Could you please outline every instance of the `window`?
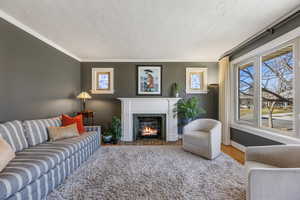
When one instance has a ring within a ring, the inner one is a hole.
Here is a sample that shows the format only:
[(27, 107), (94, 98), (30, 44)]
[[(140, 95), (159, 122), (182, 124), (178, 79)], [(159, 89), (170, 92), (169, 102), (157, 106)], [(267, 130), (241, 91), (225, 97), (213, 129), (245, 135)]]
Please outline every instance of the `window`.
[(253, 63), (248, 63), (250, 64), (245, 64), (238, 67), (238, 74), (239, 80), (238, 87), (238, 107), (239, 105), (238, 114), (238, 120), (244, 121), (246, 122), (253, 123), (254, 119), (254, 97), (253, 99), (254, 91), (254, 67)]
[(261, 72), (261, 126), (264, 127), (277, 129), (283, 131), (293, 131), (293, 106), (294, 102), (293, 97), (293, 81), (294, 77), (293, 56), (293, 50), (291, 46), (284, 48), (267, 55), (263, 56), (262, 55)]
[[(255, 56), (248, 62), (241, 62), (234, 65), (236, 74), (236, 94), (235, 96), (237, 104), (235, 111), (235, 122), (247, 124), (253, 127), (270, 130), (274, 133), (278, 133), (290, 136), (295, 136), (295, 134), (300, 127), (296, 125), (297, 118), (295, 117), (299, 115), (298, 100), (293, 97), (298, 95), (294, 84), (300, 77), (295, 75), (296, 71), (294, 68), (294, 47), (296, 43), (272, 50), (264, 54), (259, 54)], [(296, 105), (297, 110), (294, 109)]]

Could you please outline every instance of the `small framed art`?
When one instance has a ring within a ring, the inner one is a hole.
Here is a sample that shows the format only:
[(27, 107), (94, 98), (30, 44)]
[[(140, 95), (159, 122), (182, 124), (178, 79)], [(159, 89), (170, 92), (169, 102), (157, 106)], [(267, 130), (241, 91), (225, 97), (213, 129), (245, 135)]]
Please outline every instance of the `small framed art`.
[(196, 68), (192, 67), (194, 68), (186, 68), (186, 93), (189, 94), (203, 93), (207, 93), (207, 68)]
[(113, 94), (114, 92), (114, 69), (112, 68), (93, 68), (92, 71), (92, 89), (91, 93), (96, 94)]

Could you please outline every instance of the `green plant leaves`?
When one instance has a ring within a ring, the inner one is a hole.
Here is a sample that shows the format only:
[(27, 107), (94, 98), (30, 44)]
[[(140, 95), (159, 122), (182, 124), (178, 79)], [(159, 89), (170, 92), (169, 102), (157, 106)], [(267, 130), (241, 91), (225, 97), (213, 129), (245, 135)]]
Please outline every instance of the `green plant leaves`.
[(114, 116), (113, 115), (112, 121), (111, 128), (110, 128), (112, 135), (114, 139), (119, 140), (121, 137), (121, 121), (118, 117)]
[(174, 114), (175, 117), (177, 113), (178, 115), (178, 116), (184, 119), (195, 119), (201, 115), (199, 114), (205, 114), (206, 112), (203, 108), (199, 106), (199, 104), (200, 100), (196, 97), (192, 97), (187, 99), (182, 99), (178, 101), (177, 106), (178, 107), (173, 110)]

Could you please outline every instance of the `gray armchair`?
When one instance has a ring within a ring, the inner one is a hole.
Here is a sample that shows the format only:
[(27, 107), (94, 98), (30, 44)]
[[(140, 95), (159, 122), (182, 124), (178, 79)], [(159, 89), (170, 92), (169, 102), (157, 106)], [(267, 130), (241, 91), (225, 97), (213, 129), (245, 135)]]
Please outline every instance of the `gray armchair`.
[(249, 147), (246, 150), (246, 155), (245, 162), (246, 172), (248, 176), (247, 196), (247, 200), (300, 200), (300, 145), (277, 145), (275, 146), (271, 146)]
[(208, 159), (213, 159), (220, 155), (221, 149), (221, 124), (219, 121), (211, 119), (197, 119), (199, 120), (195, 120), (184, 127), (183, 132), (183, 148), (186, 150), (199, 155), (207, 158)]

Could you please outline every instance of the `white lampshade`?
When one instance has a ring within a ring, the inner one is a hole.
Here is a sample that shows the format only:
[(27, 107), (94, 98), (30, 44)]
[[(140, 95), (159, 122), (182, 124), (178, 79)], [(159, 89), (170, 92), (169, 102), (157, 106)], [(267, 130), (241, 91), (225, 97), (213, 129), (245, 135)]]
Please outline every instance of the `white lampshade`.
[(91, 99), (92, 97), (86, 92), (82, 92), (76, 97), (79, 99)]

